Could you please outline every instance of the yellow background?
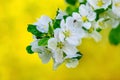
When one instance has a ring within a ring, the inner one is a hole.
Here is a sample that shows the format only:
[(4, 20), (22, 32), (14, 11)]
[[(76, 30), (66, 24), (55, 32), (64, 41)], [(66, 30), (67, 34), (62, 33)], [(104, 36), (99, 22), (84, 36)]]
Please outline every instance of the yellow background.
[(120, 80), (120, 45), (116, 46), (110, 45), (108, 41), (108, 34), (110, 30), (105, 30), (101, 33), (103, 37), (101, 41), (99, 43), (95, 43), (94, 40), (90, 39), (84, 39), (82, 44), (79, 48), (79, 50), (83, 53), (83, 57), (80, 61), (80, 63), (78, 67), (74, 69), (70, 69), (66, 68), (64, 64), (59, 67), (58, 70), (54, 71), (52, 69), (52, 60), (47, 64), (42, 64), (37, 54), (30, 55), (28, 54), (27, 53), (25, 49), (28, 44), (32, 41), (32, 36), (31, 34), (27, 32), (27, 24), (35, 22), (37, 17), (38, 19), (42, 14), (50, 16), (52, 18), (55, 16), (57, 8), (60, 8), (64, 10), (66, 6), (66, 3), (62, 0), (0, 0), (0, 80)]

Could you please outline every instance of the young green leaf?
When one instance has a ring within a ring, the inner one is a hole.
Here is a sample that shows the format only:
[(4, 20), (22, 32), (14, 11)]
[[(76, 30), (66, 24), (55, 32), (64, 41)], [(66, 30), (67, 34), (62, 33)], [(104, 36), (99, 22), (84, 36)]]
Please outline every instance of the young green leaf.
[(75, 5), (76, 4), (78, 0), (65, 0), (68, 4), (73, 5)]
[(59, 28), (60, 28), (60, 24), (61, 20), (56, 20), (58, 19), (54, 20), (54, 24), (53, 27), (54, 29)]
[(109, 36), (109, 40), (111, 44), (118, 45), (120, 42), (120, 23), (117, 28), (111, 30)]
[(52, 27), (49, 23), (49, 27), (48, 34), (53, 35), (54, 31), (53, 26)]
[(40, 39), (38, 43), (39, 46), (44, 46), (48, 44), (48, 42), (49, 38), (42, 38), (44, 39)]
[(95, 10), (96, 14), (96, 20), (95, 18), (96, 21), (99, 20), (99, 15), (107, 10), (104, 9), (103, 8)]
[(32, 45), (31, 47), (30, 45), (26, 47), (26, 49), (29, 54), (33, 54), (34, 53), (31, 49)]
[(96, 30), (97, 32), (101, 32), (103, 30), (101, 28), (97, 28)]
[(78, 6), (77, 8), (74, 6), (68, 6), (66, 9), (67, 14), (70, 16), (71, 16), (73, 12), (79, 12)]
[(42, 32), (38, 31), (35, 25), (29, 24), (27, 29), (28, 31), (29, 32), (30, 32), (34, 35), (38, 37), (42, 37), (44, 34)]

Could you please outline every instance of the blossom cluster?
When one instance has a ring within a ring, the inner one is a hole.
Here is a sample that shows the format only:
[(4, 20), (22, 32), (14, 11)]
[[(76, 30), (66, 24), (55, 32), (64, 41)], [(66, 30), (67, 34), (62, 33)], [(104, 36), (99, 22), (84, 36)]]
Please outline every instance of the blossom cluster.
[(31, 32), (33, 35), (34, 41), (27, 47), (27, 51), (30, 53), (38, 53), (38, 54), (41, 59), (43, 63), (45, 63), (49, 62), (50, 59), (52, 59), (54, 63), (53, 68), (55, 69), (60, 65), (63, 63), (65, 63), (68, 68), (74, 68), (78, 65), (79, 61), (82, 56), (82, 55), (78, 49), (76, 48), (82, 43), (82, 39), (85, 38), (93, 38), (96, 42), (100, 41), (102, 37), (99, 32), (104, 29), (110, 26), (113, 28), (115, 28), (119, 26), (120, 24), (120, 0), (79, 0), (80, 5), (78, 6), (77, 11), (73, 11), (72, 14), (70, 14), (66, 12), (59, 9), (58, 10), (55, 19), (51, 19), (50, 17), (46, 16), (41, 16), (38, 20), (37, 22), (28, 25), (28, 32)]

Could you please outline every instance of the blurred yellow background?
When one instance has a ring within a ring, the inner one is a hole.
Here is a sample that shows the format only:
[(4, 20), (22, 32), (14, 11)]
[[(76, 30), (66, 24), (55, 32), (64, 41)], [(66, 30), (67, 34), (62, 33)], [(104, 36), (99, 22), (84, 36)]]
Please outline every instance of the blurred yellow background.
[(66, 7), (66, 3), (62, 0), (0, 0), (0, 80), (120, 80), (120, 45), (116, 46), (110, 45), (109, 41), (108, 40), (108, 34), (110, 30), (110, 29), (103, 30), (101, 33), (103, 37), (101, 41), (99, 43), (95, 43), (94, 40), (90, 39), (85, 39), (82, 44), (79, 48), (79, 50), (83, 53), (83, 57), (80, 61), (80, 63), (78, 67), (74, 69), (70, 69), (66, 68), (64, 64), (61, 66), (55, 71), (52, 70), (52, 60), (47, 64), (42, 64), (37, 54), (30, 55), (25, 51), (26, 47), (32, 40), (32, 36), (31, 34), (27, 32), (27, 24), (35, 22), (37, 18), (38, 18), (42, 15), (47, 15), (51, 17), (52, 18), (55, 16), (57, 8), (60, 8), (64, 10)]

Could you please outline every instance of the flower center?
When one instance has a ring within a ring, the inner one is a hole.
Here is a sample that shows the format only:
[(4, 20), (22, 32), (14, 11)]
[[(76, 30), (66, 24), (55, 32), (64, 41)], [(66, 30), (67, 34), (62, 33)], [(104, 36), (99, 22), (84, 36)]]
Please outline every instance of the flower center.
[(102, 22), (97, 23), (102, 27), (103, 25), (104, 27), (104, 23)]
[(70, 37), (71, 33), (69, 30), (64, 32), (65, 37)]
[(88, 21), (87, 17), (85, 16), (83, 16), (82, 19), (83, 23), (84, 22)]
[(87, 31), (90, 33), (92, 33), (94, 30), (94, 28), (92, 27)]
[(62, 42), (58, 42), (57, 45), (58, 48), (62, 49), (64, 45)]
[(43, 26), (44, 29), (46, 29), (46, 26)]
[(100, 7), (103, 6), (104, 3), (103, 0), (98, 0), (97, 5), (98, 6)]
[(116, 3), (115, 4), (116, 7), (120, 7), (120, 2)]

